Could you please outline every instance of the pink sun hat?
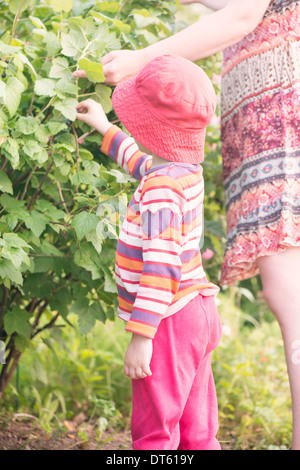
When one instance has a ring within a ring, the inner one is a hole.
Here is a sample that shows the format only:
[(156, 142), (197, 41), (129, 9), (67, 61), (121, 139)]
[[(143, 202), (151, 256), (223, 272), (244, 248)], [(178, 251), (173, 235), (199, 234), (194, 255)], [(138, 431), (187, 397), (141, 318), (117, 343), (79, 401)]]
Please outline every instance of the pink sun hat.
[(148, 150), (170, 161), (196, 164), (202, 162), (204, 158), (204, 148), (206, 128), (214, 115), (216, 104), (216, 96), (212, 83), (204, 71), (191, 61), (175, 55), (165, 55), (154, 58), (140, 71), (138, 75), (123, 82), (116, 87), (112, 97), (112, 101), (115, 112), (129, 133)]

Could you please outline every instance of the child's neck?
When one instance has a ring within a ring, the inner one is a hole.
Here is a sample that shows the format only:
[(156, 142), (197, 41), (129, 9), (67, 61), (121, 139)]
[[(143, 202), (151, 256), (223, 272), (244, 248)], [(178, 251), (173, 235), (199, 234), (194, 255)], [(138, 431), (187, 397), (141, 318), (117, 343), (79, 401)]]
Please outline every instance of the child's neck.
[(137, 139), (135, 139), (136, 143), (138, 146), (141, 152), (145, 152), (144, 153), (152, 156), (152, 164), (151, 168), (153, 168), (169, 163), (170, 161), (159, 156), (155, 154), (142, 145)]
[(170, 161), (164, 158), (157, 156), (159, 155), (152, 154), (152, 164), (151, 168), (154, 168), (168, 163), (172, 163)]

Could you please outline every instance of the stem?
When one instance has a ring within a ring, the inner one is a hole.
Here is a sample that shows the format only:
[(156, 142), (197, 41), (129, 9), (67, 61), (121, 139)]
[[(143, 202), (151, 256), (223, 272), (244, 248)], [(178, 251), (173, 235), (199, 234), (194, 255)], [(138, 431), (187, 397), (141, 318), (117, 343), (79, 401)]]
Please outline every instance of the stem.
[(31, 102), (29, 107), (27, 111), (27, 115), (28, 117), (31, 113), (33, 105), (35, 98), (35, 93), (33, 93)]
[[(10, 381), (13, 374), (19, 362), (20, 357), (22, 353), (16, 350), (14, 345), (13, 344), (12, 349), (9, 358), (3, 368), (2, 371), (0, 378), (0, 399), (2, 394), (2, 393)], [(12, 361), (13, 361), (9, 371), (7, 372), (6, 372), (8, 368), (8, 364)]]
[(53, 158), (52, 161), (48, 166), (46, 171), (39, 185), (31, 199), (28, 204), (27, 209), (28, 210), (30, 210), (40, 190), (48, 175), (54, 163), (54, 162)]
[(67, 206), (64, 200), (61, 187), (59, 181), (56, 181), (57, 183), (58, 188), (60, 197), (61, 199), (62, 204), (63, 204), (66, 211), (69, 217), (70, 215), (70, 214), (68, 210)]
[(21, 11), (21, 9), (23, 5), (24, 0), (21, 0), (17, 14), (15, 16), (13, 23), (11, 39), (10, 44), (11, 44), (14, 38), (17, 26), (18, 20), (19, 22), (19, 18)]
[[(72, 122), (72, 127), (75, 138), (76, 144), (76, 152), (77, 156), (76, 169), (77, 174), (79, 170), (80, 153), (79, 155), (79, 141), (78, 136), (73, 123)], [(75, 189), (76, 192), (78, 192), (78, 185)]]
[(34, 171), (39, 167), (35, 166), (34, 167), (30, 173), (27, 179), (23, 193), (20, 200), (22, 200), (23, 201), (27, 192), (29, 183), (31, 178), (32, 177), (34, 172)]
[(40, 111), (36, 117), (37, 118), (47, 109), (51, 106), (53, 101), (55, 100), (56, 96), (53, 96), (45, 107)]
[(6, 306), (8, 297), (8, 288), (4, 286), (4, 283), (2, 286), (3, 294), (2, 299), (2, 303), (0, 311), (0, 327), (2, 330), (3, 319)]
[(8, 161), (8, 160), (6, 157), (2, 166), (1, 167), (2, 172), (5, 168)]
[(48, 324), (47, 324), (43, 327), (42, 327), (37, 330), (32, 334), (32, 338), (42, 331), (49, 328), (52, 328), (54, 325), (59, 316), (59, 313), (57, 313)]

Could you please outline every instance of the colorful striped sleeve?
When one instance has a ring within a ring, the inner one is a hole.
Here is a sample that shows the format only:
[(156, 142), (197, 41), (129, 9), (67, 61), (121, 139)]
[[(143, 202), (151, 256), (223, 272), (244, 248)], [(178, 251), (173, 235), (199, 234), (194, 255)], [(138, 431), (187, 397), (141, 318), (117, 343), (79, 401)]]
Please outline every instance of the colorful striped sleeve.
[(125, 172), (140, 181), (143, 177), (145, 173), (152, 165), (152, 156), (142, 153), (139, 149), (133, 138), (129, 136), (118, 127), (114, 125), (109, 128), (109, 129), (104, 136), (101, 147), (102, 152), (109, 156), (125, 170)]
[(140, 210), (142, 219), (143, 241), (142, 251), (143, 269), (139, 284), (130, 319), (127, 323), (126, 330), (154, 339), (158, 327), (179, 288), (182, 274), (182, 269), (180, 256), (181, 250), (182, 215), (184, 210), (185, 198), (182, 191), (173, 179), (167, 176), (160, 176), (147, 179), (141, 193)]

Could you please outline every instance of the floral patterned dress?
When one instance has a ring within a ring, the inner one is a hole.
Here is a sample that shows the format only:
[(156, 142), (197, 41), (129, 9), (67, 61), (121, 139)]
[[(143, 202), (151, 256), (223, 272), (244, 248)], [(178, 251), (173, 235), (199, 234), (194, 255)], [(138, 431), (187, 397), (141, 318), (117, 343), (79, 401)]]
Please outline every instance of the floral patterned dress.
[(223, 164), (227, 219), (227, 242), (220, 283), (224, 285), (234, 285), (236, 281), (252, 277), (258, 273), (257, 259), (262, 256), (280, 253), (290, 246), (300, 246), (300, 1), (286, 0), (275, 0), (270, 3), (262, 21), (255, 30), (238, 43), (224, 50), (221, 102), (221, 125)]

